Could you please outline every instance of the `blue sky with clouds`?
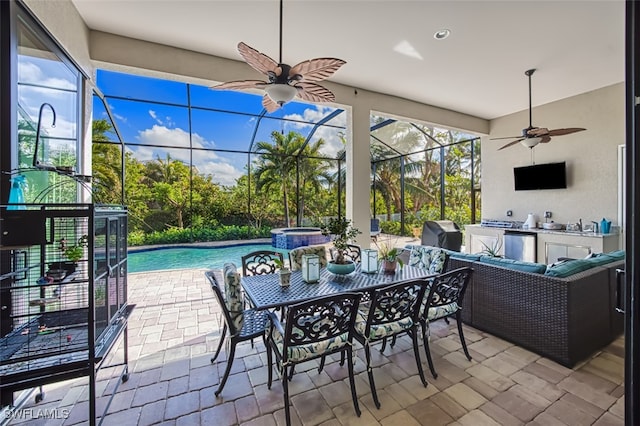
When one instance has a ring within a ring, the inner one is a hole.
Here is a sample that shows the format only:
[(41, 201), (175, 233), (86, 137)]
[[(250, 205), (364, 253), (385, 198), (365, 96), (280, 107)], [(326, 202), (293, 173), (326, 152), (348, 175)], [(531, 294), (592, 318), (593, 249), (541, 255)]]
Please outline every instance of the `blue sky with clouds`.
[[(138, 160), (147, 161), (158, 157), (165, 158), (168, 152), (173, 158), (189, 163), (190, 151), (140, 145), (160, 145), (164, 147), (189, 147), (218, 150), (246, 151), (249, 147), (262, 108), (260, 95), (238, 92), (213, 90), (202, 86), (190, 85), (190, 99), (187, 92), (188, 85), (184, 83), (99, 70), (97, 78), (98, 87), (104, 94), (124, 140)], [(271, 141), (270, 135), (273, 130), (282, 131), (294, 130), (306, 136), (317, 122), (336, 109), (332, 107), (291, 102), (274, 113), (265, 115), (260, 121), (255, 141)], [(247, 154), (194, 150), (193, 161), (200, 172), (212, 175), (214, 180), (224, 185), (233, 185), (236, 179), (245, 173)], [(332, 158), (343, 147), (337, 133), (341, 130), (329, 127), (319, 127), (312, 140), (322, 137), (325, 141), (324, 154)], [(94, 118), (108, 118), (97, 96), (94, 102)], [(331, 125), (346, 126), (346, 113), (343, 112), (330, 121)], [(191, 127), (188, 105), (191, 101)], [(305, 122), (281, 121), (282, 118)]]

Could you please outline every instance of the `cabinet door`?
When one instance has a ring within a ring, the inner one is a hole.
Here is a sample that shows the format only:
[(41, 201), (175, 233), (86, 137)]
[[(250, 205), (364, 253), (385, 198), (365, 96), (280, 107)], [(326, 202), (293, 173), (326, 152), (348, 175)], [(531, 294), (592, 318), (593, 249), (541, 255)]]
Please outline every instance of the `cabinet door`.
[(591, 249), (590, 247), (582, 246), (568, 246), (567, 249), (567, 257), (579, 259), (584, 258), (590, 254), (591, 253)]
[(550, 264), (557, 262), (559, 258), (563, 257), (567, 257), (567, 245), (558, 243), (554, 243), (546, 242), (546, 258), (545, 263)]
[(559, 258), (564, 258), (579, 259), (585, 257), (591, 253), (591, 247), (550, 242), (546, 242), (546, 263), (549, 264), (557, 262)]

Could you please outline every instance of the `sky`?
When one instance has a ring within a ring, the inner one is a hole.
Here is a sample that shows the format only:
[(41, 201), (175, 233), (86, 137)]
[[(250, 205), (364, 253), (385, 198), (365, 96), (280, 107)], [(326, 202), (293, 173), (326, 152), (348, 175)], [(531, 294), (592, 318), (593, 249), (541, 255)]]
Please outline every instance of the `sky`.
[[(97, 76), (97, 86), (105, 96), (123, 138), (136, 158), (141, 161), (153, 160), (159, 156), (164, 159), (167, 153), (173, 158), (189, 163), (190, 155), (188, 150), (147, 146), (152, 145), (190, 147), (219, 150), (223, 151), (194, 151), (193, 162), (201, 173), (210, 174), (215, 181), (223, 185), (234, 185), (236, 180), (245, 173), (247, 157), (245, 153), (231, 153), (224, 150), (247, 152), (262, 109), (261, 96), (247, 93), (213, 90), (206, 87), (171, 81), (99, 70)], [(270, 133), (274, 130), (287, 132), (294, 130), (306, 136), (317, 122), (334, 111), (333, 107), (307, 104), (293, 101), (271, 114), (267, 114), (259, 121), (255, 141), (271, 141)], [(343, 146), (338, 136), (340, 129), (322, 126), (314, 134), (312, 142), (322, 137), (325, 141), (324, 154), (333, 158)], [(101, 100), (94, 96), (94, 119), (108, 118)], [(346, 127), (346, 113), (343, 112), (329, 122), (334, 125)], [(281, 120), (284, 118), (306, 122), (302, 123)], [(190, 121), (188, 105), (190, 100), (192, 107)]]
[[(213, 90), (207, 87), (98, 69), (96, 81), (98, 89), (104, 94), (116, 124), (130, 152), (140, 161), (149, 161), (169, 155), (174, 159), (193, 164), (199, 172), (212, 177), (213, 181), (226, 186), (233, 186), (238, 178), (245, 174), (248, 150), (255, 131), (255, 143), (262, 141), (272, 142), (271, 133), (275, 131), (287, 132), (294, 130), (306, 137), (316, 124), (337, 109), (324, 105), (316, 105), (293, 101), (276, 111), (259, 118), (262, 111), (261, 95), (232, 91)], [(40, 108), (45, 103), (51, 104), (56, 112), (56, 127), (51, 126), (54, 118), (49, 108), (43, 108), (41, 123), (43, 142), (50, 145), (52, 153), (57, 148), (73, 153), (78, 137), (77, 122), (81, 122), (77, 97), (78, 74), (61, 62), (49, 58), (20, 55), (18, 71), (19, 85), (18, 93), (21, 110), (36, 124)], [(343, 146), (340, 134), (345, 133), (347, 114), (343, 111), (326, 123), (337, 127), (319, 126), (311, 139), (311, 144), (321, 138), (326, 142), (320, 153), (334, 159)], [(108, 119), (104, 105), (98, 96), (94, 96), (93, 119)], [(188, 149), (191, 145), (195, 149), (192, 155)], [(413, 131), (407, 122), (403, 125)], [(47, 139), (49, 135), (58, 139)], [(192, 107), (189, 116), (189, 103)]]

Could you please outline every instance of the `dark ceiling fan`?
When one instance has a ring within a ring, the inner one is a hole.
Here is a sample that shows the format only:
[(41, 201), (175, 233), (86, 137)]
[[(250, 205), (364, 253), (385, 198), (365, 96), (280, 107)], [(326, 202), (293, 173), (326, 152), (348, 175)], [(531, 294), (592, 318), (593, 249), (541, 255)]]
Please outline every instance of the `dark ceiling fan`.
[(545, 143), (550, 142), (552, 137), (570, 134), (586, 130), (583, 128), (562, 128), (549, 130), (548, 128), (532, 127), (531, 75), (537, 70), (535, 69), (531, 69), (524, 72), (529, 78), (529, 127), (522, 130), (522, 136), (512, 136), (508, 137), (492, 138), (492, 140), (508, 139), (517, 138), (497, 150), (501, 150), (514, 145), (520, 142), (529, 148), (533, 148), (540, 143)]
[(319, 58), (303, 61), (292, 67), (282, 62), (283, 0), (280, 0), (280, 49), (279, 63), (242, 42), (238, 43), (238, 50), (248, 65), (268, 77), (268, 81), (254, 80), (243, 80), (226, 82), (211, 88), (214, 89), (236, 90), (253, 89), (264, 89), (266, 93), (263, 97), (262, 102), (263, 107), (269, 112), (273, 112), (296, 96), (303, 100), (314, 102), (331, 102), (335, 100), (335, 95), (323, 86), (314, 83), (329, 77), (339, 69), (346, 61), (340, 59), (332, 58)]

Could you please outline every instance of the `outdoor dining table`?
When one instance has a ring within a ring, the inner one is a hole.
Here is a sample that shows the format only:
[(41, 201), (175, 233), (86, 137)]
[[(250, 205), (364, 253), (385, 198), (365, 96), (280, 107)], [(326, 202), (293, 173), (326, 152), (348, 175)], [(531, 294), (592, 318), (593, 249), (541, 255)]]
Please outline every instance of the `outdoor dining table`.
[(275, 308), (290, 305), (312, 299), (317, 297), (326, 296), (343, 292), (366, 292), (370, 293), (379, 288), (399, 282), (429, 277), (429, 273), (426, 269), (405, 265), (393, 274), (387, 274), (381, 271), (374, 273), (365, 273), (360, 271), (360, 264), (355, 271), (347, 275), (337, 275), (330, 272), (325, 268), (321, 268), (319, 281), (314, 283), (308, 283), (303, 280), (301, 271), (292, 271), (290, 281), (290, 285), (285, 287), (280, 286), (279, 274), (272, 274), (245, 276), (241, 277), (241, 283), (246, 295), (256, 309)]

